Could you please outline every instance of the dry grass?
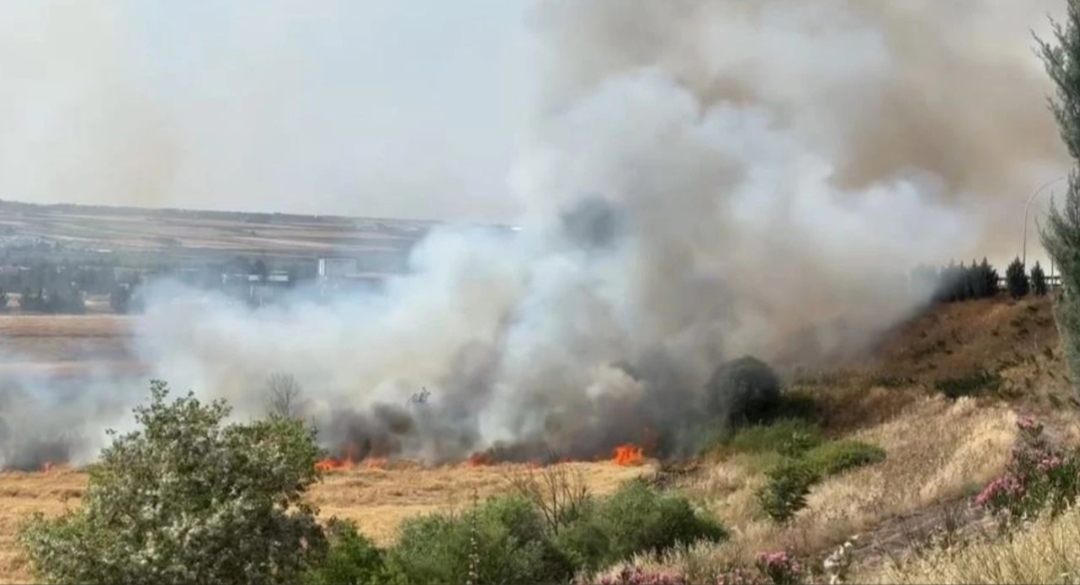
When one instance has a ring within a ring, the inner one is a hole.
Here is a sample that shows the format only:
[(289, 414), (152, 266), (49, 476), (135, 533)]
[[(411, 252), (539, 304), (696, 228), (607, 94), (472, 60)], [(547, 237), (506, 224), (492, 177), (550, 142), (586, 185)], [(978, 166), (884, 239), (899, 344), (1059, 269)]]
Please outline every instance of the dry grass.
[[(434, 511), (456, 510), (471, 504), (471, 496), (475, 491), (481, 499), (510, 491), (512, 478), (520, 466), (504, 465), (497, 466), (424, 468), (414, 465), (396, 465), (392, 468), (358, 468), (327, 473), (323, 482), (313, 487), (309, 499), (320, 508), (322, 517), (338, 516), (355, 520), (363, 532), (382, 545), (391, 543), (401, 521), (409, 517)], [(76, 470), (61, 469), (40, 473), (0, 473), (0, 583), (27, 583), (30, 578), (25, 561), (15, 540), (21, 524), (31, 513), (60, 514), (68, 507), (77, 506), (87, 481), (86, 474)], [(564, 464), (581, 474), (592, 493), (603, 494), (611, 492), (621, 483), (651, 470), (651, 466), (621, 466), (605, 462)]]
[(936, 396), (914, 404), (893, 420), (850, 437), (882, 446), (888, 452), (885, 462), (831, 478), (812, 488), (807, 507), (787, 526), (779, 526), (761, 517), (753, 493), (764, 481), (762, 473), (767, 463), (751, 456), (737, 456), (719, 463), (694, 482), (683, 490), (716, 513), (733, 531), (733, 541), (717, 546), (701, 546), (672, 556), (668, 561), (690, 572), (735, 558), (747, 561), (758, 552), (786, 548), (800, 554), (811, 554), (835, 545), (884, 521), (969, 492), (1001, 472), (1015, 438), (1015, 415), (1005, 405), (979, 407), (974, 399), (962, 399), (954, 403)]
[(0, 337), (11, 338), (33, 337), (68, 338), (126, 337), (130, 336), (135, 317), (109, 314), (101, 315), (14, 315), (0, 316)]
[(911, 557), (907, 561), (855, 575), (854, 583), (915, 583), (936, 584), (959, 583), (1015, 584), (1064, 583), (1080, 583), (1080, 511), (1075, 509), (1054, 520), (1045, 518), (1035, 523), (1011, 539), (986, 537), (964, 546), (940, 550), (925, 556)]

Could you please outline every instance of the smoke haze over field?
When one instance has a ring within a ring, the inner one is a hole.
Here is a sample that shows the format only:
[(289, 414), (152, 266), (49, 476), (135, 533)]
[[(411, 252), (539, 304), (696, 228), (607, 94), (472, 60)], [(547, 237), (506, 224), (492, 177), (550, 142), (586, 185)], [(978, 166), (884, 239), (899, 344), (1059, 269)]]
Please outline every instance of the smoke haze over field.
[[(583, 456), (641, 439), (646, 428), (661, 432), (681, 427), (697, 410), (701, 389), (720, 361), (750, 353), (766, 359), (812, 359), (859, 346), (904, 317), (919, 301), (908, 296), (902, 278), (917, 263), (972, 255), (1011, 256), (1019, 245), (1018, 218), (1029, 191), (1066, 168), (1051, 115), (1045, 109), (1047, 85), (1031, 47), (1030, 28), (1046, 33), (1045, 13), (1059, 11), (1058, 2), (859, 2), (839, 1), (552, 0), (532, 3), (453, 3), (462, 27), (468, 12), (515, 6), (497, 14), (508, 38), (529, 34), (517, 45), (513, 67), (536, 76), (536, 90), (491, 94), (490, 79), (474, 84), (466, 78), (422, 95), (393, 93), (425, 114), (409, 122), (416, 151), (405, 149), (395, 161), (356, 157), (350, 139), (369, 141), (374, 149), (404, 127), (387, 124), (386, 134), (355, 132), (359, 126), (344, 125), (343, 134), (314, 135), (360, 111), (374, 120), (391, 111), (390, 103), (333, 103), (334, 120), (299, 117), (295, 129), (321, 148), (299, 157), (295, 140), (278, 124), (280, 112), (293, 112), (281, 99), (321, 88), (285, 76), (294, 69), (261, 71), (261, 82), (244, 91), (275, 89), (273, 107), (258, 102), (213, 150), (203, 135), (153, 143), (176, 144), (183, 156), (168, 156), (176, 176), (201, 181), (194, 193), (208, 193), (237, 207), (288, 196), (276, 184), (305, 201), (327, 173), (369, 186), (353, 203), (345, 195), (319, 211), (361, 212), (365, 206), (405, 209), (453, 199), (436, 190), (460, 180), (470, 190), (483, 183), (490, 196), (434, 207), (449, 212), (506, 209), (494, 184), (506, 179), (525, 229), (517, 235), (447, 227), (431, 235), (414, 254), (412, 276), (396, 279), (385, 292), (317, 305), (302, 301), (252, 314), (220, 299), (176, 295), (176, 286), (164, 284), (151, 293), (151, 310), (140, 320), (137, 352), (176, 387), (229, 398), (245, 413), (265, 408), (260, 384), (270, 371), (289, 371), (303, 384), (311, 413), (333, 441), (346, 441), (379, 451), (451, 459), (502, 440)], [(442, 98), (441, 90), (462, 91), (499, 111), (480, 128), (450, 123), (454, 111)], [(470, 170), (488, 176), (426, 173), (439, 153), (476, 149), (489, 157)], [(279, 37), (275, 59), (294, 64), (325, 21), (311, 16), (309, 36)], [(174, 96), (169, 109), (181, 128), (204, 111)], [(248, 87), (226, 75), (189, 78), (208, 94), (220, 87)], [(381, 68), (425, 67), (405, 52), (374, 58)], [(399, 191), (390, 176), (436, 176), (437, 183)], [(405, 407), (408, 396), (425, 386), (433, 391), (431, 404)], [(229, 67), (239, 48), (202, 46)], [(443, 136), (453, 147), (431, 151), (423, 136)], [(373, 75), (372, 92), (406, 91)], [(285, 14), (283, 3), (271, 3), (257, 23)], [(162, 181), (173, 198), (194, 183)], [(512, 166), (496, 152), (517, 143)], [(522, 121), (500, 136), (496, 120)], [(143, 185), (145, 174), (108, 175)], [(807, 325), (830, 324), (790, 342)], [(288, 201), (261, 204), (265, 210), (289, 209)], [(329, 9), (330, 3), (309, 3), (310, 15)], [(410, 16), (385, 21), (385, 27), (405, 26)], [(468, 34), (454, 48), (469, 54)], [(253, 141), (231, 153), (241, 135)], [(364, 69), (340, 74), (363, 79)], [(332, 152), (332, 164), (314, 156)]]

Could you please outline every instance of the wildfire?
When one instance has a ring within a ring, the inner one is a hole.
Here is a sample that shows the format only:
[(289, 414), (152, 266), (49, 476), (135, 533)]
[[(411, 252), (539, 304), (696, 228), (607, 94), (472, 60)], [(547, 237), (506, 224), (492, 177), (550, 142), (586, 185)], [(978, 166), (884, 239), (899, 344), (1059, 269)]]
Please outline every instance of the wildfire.
[(347, 470), (352, 467), (381, 468), (387, 466), (387, 458), (381, 457), (374, 457), (356, 458), (357, 448), (353, 445), (347, 445), (341, 449), (341, 457), (327, 457), (315, 462), (315, 469), (325, 472), (341, 470)]
[(630, 444), (624, 444), (615, 447), (612, 458), (613, 462), (619, 465), (637, 465), (644, 462), (644, 450), (640, 447)]
[(470, 467), (487, 466), (495, 464), (494, 458), (489, 454), (482, 452), (475, 452), (466, 459), (465, 464)]
[(316, 469), (324, 471), (338, 470), (353, 467), (356, 463), (350, 459), (341, 459), (329, 457), (317, 461), (315, 465)]

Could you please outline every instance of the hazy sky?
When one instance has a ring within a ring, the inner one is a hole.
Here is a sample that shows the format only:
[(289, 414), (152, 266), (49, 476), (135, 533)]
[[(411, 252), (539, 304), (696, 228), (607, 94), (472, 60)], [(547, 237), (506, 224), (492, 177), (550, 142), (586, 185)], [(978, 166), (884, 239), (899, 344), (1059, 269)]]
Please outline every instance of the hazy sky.
[(186, 0), (182, 2), (148, 2), (133, 0), (6, 0), (0, 24), (0, 174), (0, 197), (41, 202), (72, 202), (424, 217), (505, 218), (516, 208), (505, 183), (529, 108), (529, 67), (524, 44), (526, 0), (412, 0), (405, 2), (358, 0)]

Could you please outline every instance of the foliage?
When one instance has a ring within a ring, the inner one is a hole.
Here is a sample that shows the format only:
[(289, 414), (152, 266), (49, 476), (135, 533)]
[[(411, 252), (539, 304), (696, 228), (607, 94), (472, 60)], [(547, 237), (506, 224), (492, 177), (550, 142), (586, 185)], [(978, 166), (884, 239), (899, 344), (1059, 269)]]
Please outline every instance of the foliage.
[(593, 513), (582, 517), (582, 523), (594, 525), (606, 537), (607, 543), (605, 554), (601, 558), (601, 566), (629, 558), (635, 554), (646, 552), (657, 554), (677, 545), (688, 545), (701, 540), (719, 542), (728, 538), (728, 532), (722, 525), (713, 519), (697, 513), (686, 498), (673, 495), (663, 495), (648, 486), (644, 480), (637, 479), (627, 482), (593, 509)]
[(307, 572), (304, 582), (309, 585), (338, 585), (342, 584), (363, 585), (380, 585), (390, 579), (385, 567), (384, 551), (375, 546), (371, 540), (359, 533), (354, 522), (341, 520), (334, 518), (328, 522), (327, 529), (329, 548), (324, 558)]
[[(551, 493), (578, 493), (572, 476), (557, 474), (533, 476), (533, 485), (520, 477), (513, 482), (519, 487), (519, 494), (489, 500), (460, 515), (437, 513), (404, 521), (396, 544), (385, 552), (386, 578), (409, 583), (434, 583), (565, 582), (573, 575), (585, 570), (591, 572), (629, 559), (640, 553), (658, 554), (680, 544), (690, 544), (699, 540), (722, 541), (729, 534), (720, 524), (697, 513), (684, 497), (660, 494), (641, 480), (629, 482), (607, 498), (595, 498), (588, 494), (565, 501), (574, 502), (573, 513), (561, 515), (548, 498)], [(568, 487), (549, 487), (560, 483)]]
[(885, 450), (878, 446), (853, 440), (842, 440), (824, 443), (806, 452), (804, 459), (820, 476), (825, 477), (839, 474), (852, 469), (880, 462), (884, 460), (886, 456)]
[(727, 362), (718, 367), (706, 386), (706, 411), (719, 423), (732, 427), (763, 422), (775, 415), (782, 402), (780, 379), (774, 370), (763, 361), (748, 356)]
[(766, 473), (767, 483), (754, 494), (763, 511), (773, 520), (781, 523), (789, 521), (797, 512), (805, 507), (810, 488), (821, 479), (820, 473), (805, 461), (798, 459), (787, 459)]
[(1045, 296), (1048, 292), (1048, 282), (1047, 277), (1039, 262), (1037, 260), (1030, 272), (1031, 289), (1034, 295), (1039, 296)]
[[(1045, 229), (1040, 228), (1041, 238), (1048, 255), (1058, 264), (1063, 295), (1055, 301), (1055, 316), (1065, 358), (1075, 383), (1080, 380), (1080, 174), (1075, 167), (1070, 175), (1063, 207), (1052, 206)], [(1080, 3), (1068, 1), (1065, 23), (1053, 22), (1053, 39), (1049, 42), (1038, 39), (1039, 53), (1047, 72), (1055, 87), (1055, 98), (1050, 100), (1050, 108), (1059, 126), (1061, 138), (1075, 162), (1080, 165), (1080, 56)]]
[(551, 540), (536, 509), (525, 498), (515, 496), (491, 499), (459, 516), (439, 513), (408, 519), (402, 525), (398, 541), (386, 553), (386, 566), (393, 577), (405, 583), (495, 583), (566, 582), (573, 574), (575, 568), (570, 560)]
[(953, 302), (995, 297), (999, 292), (999, 275), (985, 257), (981, 262), (972, 261), (970, 265), (963, 263), (958, 265), (951, 261), (949, 265), (939, 270), (933, 267), (923, 266), (916, 267), (912, 273), (911, 281), (913, 292), (921, 298), (926, 298), (936, 303)]
[(60, 287), (48, 290), (39, 289), (35, 293), (26, 288), (20, 297), (20, 312), (35, 312), (53, 314), (85, 314), (86, 308), (82, 293), (73, 289), (65, 293)]
[(1014, 299), (1019, 299), (1027, 295), (1030, 290), (1030, 282), (1024, 265), (1017, 256), (1008, 266), (1006, 272), (1006, 282), (1009, 295)]
[(825, 478), (859, 467), (884, 461), (886, 452), (878, 446), (851, 440), (827, 441), (822, 437), (818, 428), (801, 421), (783, 420), (768, 426), (758, 426), (742, 429), (733, 435), (727, 444), (727, 448), (750, 453), (773, 453), (784, 457), (766, 473), (767, 482), (755, 494), (762, 511), (775, 522), (787, 522), (806, 505), (806, 498), (813, 485)]
[(984, 370), (979, 370), (962, 376), (939, 379), (935, 381), (935, 388), (951, 399), (955, 399), (965, 396), (973, 396), (988, 391), (996, 391), (1003, 381), (1000, 375)]
[(55, 583), (284, 583), (297, 582), (307, 563), (326, 552), (325, 534), (316, 521), (315, 510), (302, 500), (305, 491), (319, 476), (314, 464), (320, 456), (312, 431), (296, 421), (279, 418), (222, 426), (230, 411), (223, 401), (201, 404), (192, 393), (168, 403), (166, 383), (153, 381), (150, 404), (135, 408), (135, 419), (141, 428), (122, 437), (110, 430), (112, 441), (91, 471), (81, 508), (49, 520), (38, 513), (19, 534), (33, 572), (41, 581)]
[(976, 504), (984, 506), (997, 516), (1002, 529), (1008, 529), (1027, 520), (1031, 520), (1048, 509), (1052, 517), (1056, 517), (1075, 504), (1080, 496), (1080, 451), (1074, 450), (1068, 452), (1052, 447), (1043, 432), (1043, 426), (1032, 418), (1025, 416), (1019, 418), (1017, 423), (1021, 441), (1014, 449), (1004, 475), (996, 479), (984, 488), (976, 497)]
[(794, 457), (820, 445), (823, 440), (820, 429), (815, 425), (801, 419), (783, 419), (767, 425), (756, 425), (736, 430), (727, 443), (727, 448), (735, 452), (752, 453), (761, 453), (772, 452)]

